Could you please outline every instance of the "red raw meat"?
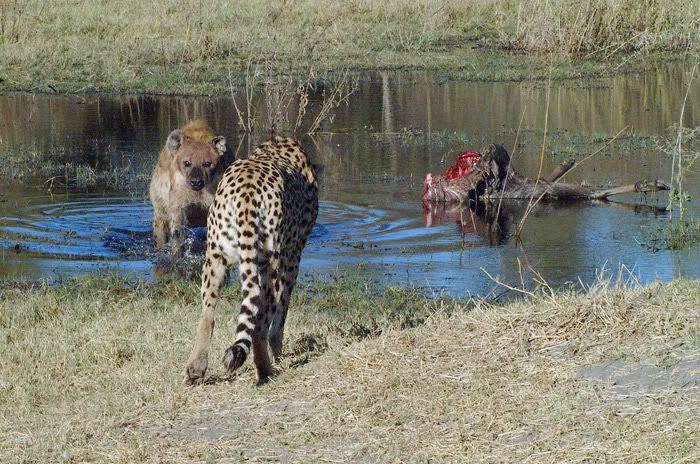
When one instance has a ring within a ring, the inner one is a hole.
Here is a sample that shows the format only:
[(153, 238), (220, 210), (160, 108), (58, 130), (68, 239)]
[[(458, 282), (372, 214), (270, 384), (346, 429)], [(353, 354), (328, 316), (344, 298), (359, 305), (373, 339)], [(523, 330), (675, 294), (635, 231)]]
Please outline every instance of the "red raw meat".
[(468, 151), (459, 155), (458, 156), (454, 164), (443, 173), (444, 176), (450, 179), (456, 179), (461, 177), (468, 173), (478, 162), (482, 155), (476, 152)]

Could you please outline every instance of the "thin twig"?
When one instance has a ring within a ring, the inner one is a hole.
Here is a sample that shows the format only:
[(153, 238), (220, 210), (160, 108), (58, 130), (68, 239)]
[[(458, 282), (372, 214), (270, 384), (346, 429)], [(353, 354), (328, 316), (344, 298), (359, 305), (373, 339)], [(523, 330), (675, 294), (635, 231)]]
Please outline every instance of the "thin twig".
[(502, 282), (499, 278), (493, 276), (481, 266), (480, 270), (486, 274), (488, 278), (498, 285), (508, 289), (509, 290), (524, 294), (534, 298), (535, 294), (534, 293), (524, 289), (517, 288)]
[(232, 75), (230, 68), (229, 70), (229, 83), (231, 96), (233, 103), (238, 119), (240, 125), (244, 128), (246, 128), (243, 117), (240, 110), (236, 100), (233, 84)]

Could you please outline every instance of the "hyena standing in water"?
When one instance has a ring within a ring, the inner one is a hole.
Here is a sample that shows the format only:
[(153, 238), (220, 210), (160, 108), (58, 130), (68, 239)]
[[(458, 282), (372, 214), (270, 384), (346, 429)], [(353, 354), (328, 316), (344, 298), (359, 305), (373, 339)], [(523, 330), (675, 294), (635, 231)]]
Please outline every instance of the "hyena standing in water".
[(290, 139), (277, 137), (255, 149), (248, 159), (235, 161), (225, 172), (208, 215), (208, 243), (202, 274), (202, 313), (193, 348), (186, 367), (185, 380), (187, 384), (198, 384), (204, 379), (208, 364), (208, 353), (214, 326), (215, 308), (218, 293), (228, 268), (238, 263), (243, 297), (234, 342), (225, 352), (223, 361), (230, 373), (244, 363), (252, 347), (259, 383), (265, 382), (272, 373), (268, 344), (276, 360), (282, 353), (283, 332), (290, 298), (298, 274), (301, 255), (318, 214), (318, 188), (315, 169), (298, 143)]
[(192, 120), (185, 127), (171, 131), (160, 154), (150, 185), (150, 199), (154, 209), (153, 228), (153, 236), (157, 247), (161, 247), (170, 241), (174, 255), (179, 256), (182, 252), (182, 246), (184, 235), (184, 227), (205, 227), (208, 209), (214, 200), (214, 193), (224, 171), (233, 161), (233, 155), (227, 147), (225, 137), (215, 135), (203, 120)]

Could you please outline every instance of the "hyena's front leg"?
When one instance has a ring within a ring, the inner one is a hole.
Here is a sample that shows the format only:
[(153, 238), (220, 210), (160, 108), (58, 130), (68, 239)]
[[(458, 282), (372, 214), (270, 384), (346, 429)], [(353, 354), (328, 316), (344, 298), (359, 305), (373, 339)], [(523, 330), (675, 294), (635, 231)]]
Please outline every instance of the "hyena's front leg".
[(184, 230), (184, 211), (178, 208), (174, 208), (170, 211), (169, 218), (169, 238), (172, 249), (172, 255), (175, 257), (181, 257), (183, 253), (183, 247), (185, 231)]
[(155, 243), (156, 247), (161, 247), (167, 243), (169, 236), (170, 229), (167, 214), (160, 210), (154, 209), (153, 230), (153, 236)]
[(201, 383), (204, 379), (208, 365), (208, 353), (215, 323), (215, 309), (219, 291), (223, 283), (229, 263), (223, 256), (208, 249), (202, 273), (201, 295), (202, 299), (202, 311), (193, 347), (185, 370), (185, 384), (192, 385)]

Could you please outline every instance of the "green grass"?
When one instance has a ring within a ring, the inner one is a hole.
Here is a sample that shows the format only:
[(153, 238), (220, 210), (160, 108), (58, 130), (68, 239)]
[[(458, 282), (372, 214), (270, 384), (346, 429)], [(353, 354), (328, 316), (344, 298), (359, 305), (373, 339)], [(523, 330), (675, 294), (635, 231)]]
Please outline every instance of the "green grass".
[(22, 146), (13, 146), (0, 151), (0, 180), (19, 182), (36, 181), (43, 182), (48, 190), (53, 192), (74, 191), (83, 192), (107, 189), (117, 189), (122, 191), (141, 192), (145, 189), (150, 176), (145, 173), (134, 173), (128, 160), (116, 165), (109, 163), (105, 166), (92, 166), (86, 163), (72, 160), (61, 150), (54, 150), (38, 151)]
[(472, 2), (391, 0), (386, 2), (305, 0), (292, 2), (269, 2), (261, 0), (199, 2), (194, 0), (177, 3), (161, 0), (146, 3), (135, 0), (54, 0), (14, 0), (0, 3), (0, 90), (26, 90), (46, 92), (82, 92), (101, 91), (170, 94), (226, 94), (229, 90), (229, 70), (236, 85), (240, 85), (247, 63), (265, 63), (266, 74), (272, 79), (292, 72), (307, 77), (311, 69), (315, 78), (332, 79), (339, 68), (348, 67), (358, 72), (386, 69), (429, 69), (448, 79), (491, 80), (517, 80), (546, 77), (551, 73), (556, 78), (591, 76), (638, 69), (653, 60), (668, 59), (669, 53), (683, 53), (694, 47), (699, 25), (691, 12), (700, 10), (700, 1), (624, 0), (476, 1)]
[(71, 232), (64, 232), (60, 237), (40, 236), (0, 229), (0, 240), (11, 242), (16, 242), (14, 246), (20, 246), (24, 242), (31, 242), (54, 245), (64, 245), (69, 242), (73, 235)]
[[(223, 290), (210, 361), (210, 383), (192, 389), (182, 386), (182, 374), (199, 312), (196, 283), (175, 281), (149, 284), (116, 276), (73, 281), (52, 287), (16, 282), (0, 283), (0, 403), (0, 461), (5, 462), (236, 462), (245, 460), (299, 462), (359, 461), (402, 462), (549, 462), (597, 460), (633, 462), (698, 460), (700, 398), (696, 383), (675, 381), (670, 369), (690, 363), (697, 380), (700, 282), (681, 281), (639, 289), (598, 285), (584, 293), (566, 291), (502, 305), (445, 298), (429, 299), (408, 289), (379, 289), (353, 277), (303, 286), (292, 301), (280, 374), (269, 384), (257, 388), (251, 361), (233, 378), (226, 375), (218, 358), (231, 341), (240, 294), (235, 286)], [(652, 385), (643, 383), (643, 366), (654, 366), (664, 380)], [(598, 367), (611, 359), (623, 363), (620, 373)], [(610, 380), (595, 380), (591, 368), (611, 375)]]
[[(668, 139), (662, 136), (639, 135), (632, 132), (623, 133), (614, 138), (615, 134), (597, 133), (590, 135), (584, 135), (573, 133), (565, 129), (555, 128), (547, 130), (546, 143), (546, 154), (551, 158), (561, 159), (573, 157), (579, 161), (592, 153), (598, 152), (600, 156), (608, 156), (614, 153), (623, 157), (639, 158), (641, 154), (654, 153), (659, 144), (666, 143)], [(510, 135), (515, 133), (519, 134), (519, 146), (524, 147), (541, 145), (544, 133), (543, 129), (530, 129), (526, 130), (508, 129), (503, 132)]]

